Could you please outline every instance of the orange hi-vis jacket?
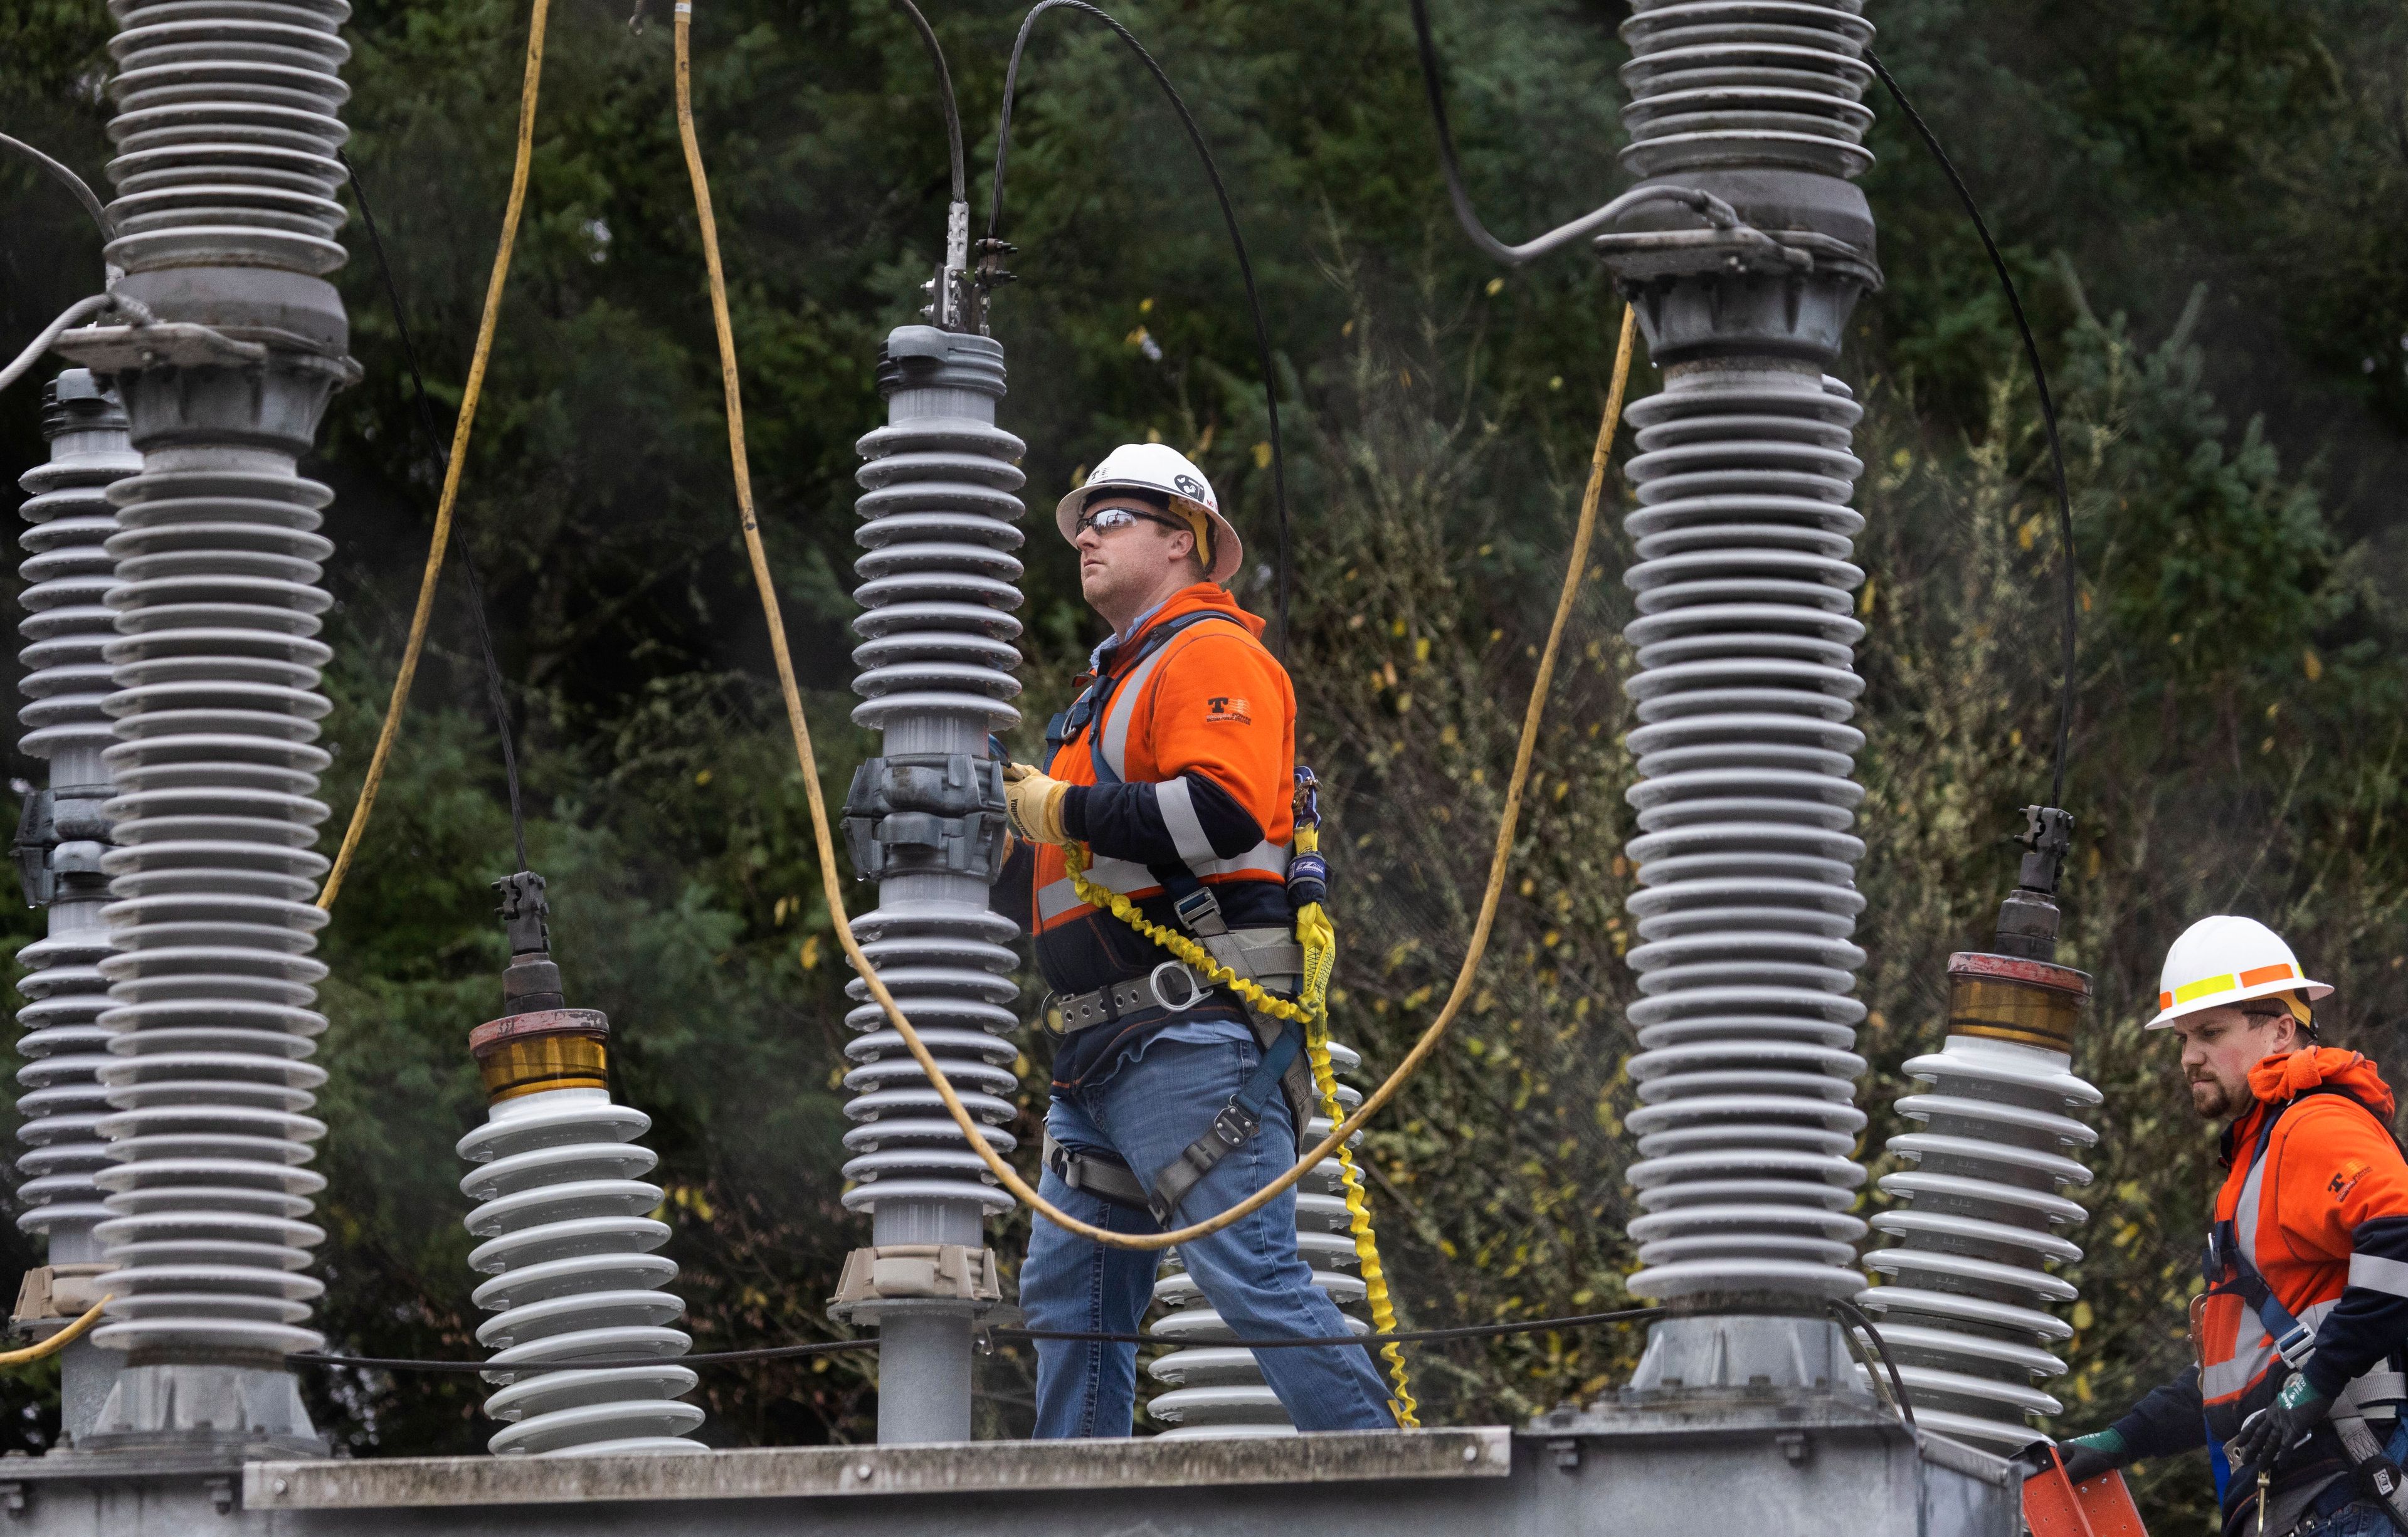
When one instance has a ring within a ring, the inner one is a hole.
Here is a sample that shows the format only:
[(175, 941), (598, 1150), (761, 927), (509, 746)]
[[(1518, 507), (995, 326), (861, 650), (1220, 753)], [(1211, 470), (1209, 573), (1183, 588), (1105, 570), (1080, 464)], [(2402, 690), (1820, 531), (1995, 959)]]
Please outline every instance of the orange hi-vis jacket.
[[(1202, 933), (1175, 910), (1174, 898), (1201, 888), (1226, 930), (1293, 930), (1294, 915), (1284, 889), (1294, 831), (1295, 700), (1290, 678), (1259, 639), (1264, 625), (1216, 584), (1199, 582), (1176, 594), (1134, 634), (1106, 653), (1095, 685), (1048, 733), (1057, 743), (1047, 773), (1071, 785), (1063, 806), (1065, 831), (1089, 849), (1089, 881), (1132, 898), (1155, 924)], [(1079, 898), (1060, 846), (1037, 848), (1031, 908), (1037, 960), (1053, 992), (1068, 998), (1145, 976), (1168, 957), (1148, 939)], [(1055, 1064), (1056, 1082), (1076, 1082), (1143, 1030), (1171, 1017), (1166, 1010), (1143, 1010), (1066, 1040)], [(1233, 998), (1212, 997), (1242, 1018)]]
[[(2259, 1102), (2224, 1133), (2227, 1177), (2218, 1194), (2204, 1272), (2209, 1290), (2194, 1305), (2199, 1365), (2151, 1395), (2116, 1424), (2134, 1457), (2156, 1456), (2231, 1439), (2250, 1414), (2270, 1404), (2294, 1369), (2323, 1393), (2377, 1421), (2391, 1416), (2400, 1384), (2380, 1367), (2408, 1345), (2408, 1165), (2390, 1131), (2394, 1097), (2368, 1057), (2334, 1048), (2312, 1047), (2259, 1062), (2249, 1082)], [(2346, 1471), (2346, 1458), (2329, 1425), (2277, 1467), (2276, 1490)], [(2257, 1303), (2256, 1282), (2300, 1325), (2299, 1337), (2278, 1341)], [(2226, 1490), (2227, 1519), (2234, 1518), (2256, 1492), (2237, 1478)]]

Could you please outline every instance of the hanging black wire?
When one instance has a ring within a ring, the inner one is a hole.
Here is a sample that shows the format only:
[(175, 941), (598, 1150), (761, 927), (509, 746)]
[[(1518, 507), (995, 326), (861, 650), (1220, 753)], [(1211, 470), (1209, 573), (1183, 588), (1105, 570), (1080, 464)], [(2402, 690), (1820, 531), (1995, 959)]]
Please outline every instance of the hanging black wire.
[(1838, 1319), (1843, 1330), (1850, 1335), (1853, 1349), (1853, 1336), (1859, 1332), (1869, 1341), (1885, 1370), (1901, 1420), (1911, 1432), (1918, 1429), (1900, 1371), (1885, 1342), (1869, 1315), (1851, 1300), (1834, 1299), (1828, 1301), (1828, 1309)]
[[(464, 579), (468, 608), (481, 656), (489, 701), (494, 717), (506, 777), (517, 869), (529, 869), (523, 812), (511, 720), (487, 615), (483, 585), (464, 539), (453, 540), (451, 548)], [(338, 150), (374, 251), (413, 388), (416, 407), (415, 420), (424, 448), (441, 470), (447, 459), (394, 277), (363, 182), (355, 165)]]
[(1065, 7), (1095, 17), (1111, 29), (1142, 63), (1172, 105), (1207, 173), (1232, 243), (1250, 309), (1265, 393), (1278, 535), (1274, 653), (1283, 655), (1288, 628), (1291, 556), (1291, 532), (1274, 360), (1255, 280), (1233, 205), (1206, 139), (1183, 98), (1155, 59), (1122, 23), (1086, 0), (1041, 0), (1025, 14), (1007, 65), (986, 238), (989, 251), (999, 251), (1005, 222), (1005, 179), (1017, 77), (1025, 46), (1037, 19), (1050, 9)]
[(2076, 678), (2079, 578), (2069, 482), (2055, 405), (2040, 351), (2014, 281), (1974, 197), (1935, 134), (1883, 63), (1868, 50), (1863, 57), (1906, 116), (1948, 179), (1983, 243), (2012, 311), (2034, 380), (2053, 467), (2062, 547), (2061, 673), (2050, 807), (2063, 807)]
[(1486, 228), (1478, 216), (1465, 184), (1440, 81), (1440, 65), (1426, 0), (1410, 0), (1426, 99), (1437, 139), (1444, 179), (1456, 219), (1474, 246), (1493, 259), (1512, 265), (1519, 260), (1513, 251)]
[(931, 23), (913, 0), (891, 0), (894, 5), (909, 16), (920, 36), (937, 74), (940, 102), (950, 153), (952, 201), (956, 204), (968, 203), (966, 151), (956, 95), (942, 46)]

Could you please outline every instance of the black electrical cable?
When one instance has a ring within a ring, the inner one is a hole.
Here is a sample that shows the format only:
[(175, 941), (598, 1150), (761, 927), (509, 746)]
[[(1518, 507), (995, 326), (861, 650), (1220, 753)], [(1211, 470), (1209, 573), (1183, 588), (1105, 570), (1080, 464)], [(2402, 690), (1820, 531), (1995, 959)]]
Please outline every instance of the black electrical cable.
[(1870, 1317), (1854, 1301), (1833, 1298), (1828, 1304), (1831, 1313), (1841, 1315), (1842, 1327), (1861, 1331), (1870, 1343), (1886, 1371), (1900, 1416), (1910, 1432), (1918, 1429), (1900, 1371), (1885, 1340)]
[(1008, 62), (1000, 118), (987, 234), (987, 250), (1000, 252), (1005, 209), (1005, 178), (1017, 76), (1024, 50), (1037, 19), (1046, 11), (1062, 6), (1094, 16), (1111, 28), (1142, 63), (1173, 106), (1207, 173), (1233, 245), (1251, 312), (1266, 398), (1279, 545), (1276, 582), (1276, 653), (1283, 654), (1288, 631), (1291, 553), (1291, 533), (1274, 361), (1256, 282), (1231, 200), (1203, 133), (1182, 97), (1156, 60), (1124, 24), (1086, 0), (1040, 0), (1025, 15)]
[[(506, 1363), (361, 1357), (319, 1352), (293, 1354), (287, 1359), (304, 1365), (356, 1367), (395, 1371), (458, 1372), (595, 1370), (664, 1364), (722, 1364), (878, 1349), (878, 1338), (695, 1354), (674, 1357)], [(1351, 1345), (1373, 1351), (1387, 1344), (1497, 1337), (1563, 1330), (1669, 1316), (1661, 1307), (1646, 1307), (1498, 1324), (1337, 1336), (1237, 1338), (1211, 1342), (1215, 1347), (1259, 1349), (1307, 1348)], [(1012, 1327), (985, 1331), (990, 1340), (1059, 1341), (1142, 1344), (1166, 1343), (1159, 1337), (1129, 1332), (1049, 1330)]]
[[(518, 870), (529, 869), (523, 812), (511, 720), (487, 615), (483, 585), (465, 540), (455, 540), (452, 547), (466, 582), (468, 606), (480, 652), (490, 704), (495, 718), (505, 771)], [(424, 447), (439, 468), (445, 464), (445, 454), (397, 285), (363, 181), (345, 151), (337, 150), (337, 157), (344, 165), (371, 242), (414, 390), (417, 425)]]
[(952, 202), (959, 205), (968, 203), (966, 151), (956, 95), (944, 51), (933, 26), (913, 0), (892, 0), (896, 7), (908, 14), (917, 31), (938, 76), (939, 94), (950, 153)]
[(115, 237), (115, 225), (107, 208), (89, 184), (71, 168), (32, 145), (0, 133), (0, 146), (14, 151), (30, 161), (65, 186), (96, 224), (105, 242)]
[(438, 1360), (356, 1356), (322, 1352), (296, 1353), (285, 1358), (303, 1365), (428, 1372), (454, 1372), (580, 1371), (649, 1367), (664, 1365), (727, 1364), (759, 1360), (806, 1357), (876, 1349), (880, 1342), (874, 1337), (866, 1339), (641, 1358), (512, 1362)]
[(1440, 65), (1426, 0), (1410, 0), (1419, 59), (1428, 105), (1438, 142), (1444, 179), (1456, 219), (1472, 243), (1483, 252), (1501, 262), (1515, 266), (1520, 261), (1512, 250), (1487, 229), (1478, 216), (1465, 184), (1440, 79)]
[(2062, 543), (2062, 602), (2061, 678), (2050, 807), (2063, 807), (2076, 678), (2079, 578), (2069, 483), (2055, 405), (2040, 351), (2012, 275), (1971, 192), (1945, 151), (1936, 135), (1878, 57), (1867, 50), (1865, 60), (1903, 111), (1948, 179), (1983, 243), (2008, 302), (2034, 379), (2053, 466)]

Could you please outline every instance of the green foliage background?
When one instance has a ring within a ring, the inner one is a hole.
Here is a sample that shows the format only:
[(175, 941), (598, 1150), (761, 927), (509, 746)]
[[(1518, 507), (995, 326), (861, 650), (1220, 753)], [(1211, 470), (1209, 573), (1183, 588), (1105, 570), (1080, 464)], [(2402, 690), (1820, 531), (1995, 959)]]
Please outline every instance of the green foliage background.
[[(2086, 627), (2075, 737), (2070, 957), (2099, 979), (2077, 1068), (2107, 1090), (2063, 1427), (2090, 1429), (2173, 1368), (2214, 1156), (2142, 1026), (2167, 940), (2209, 910), (2264, 916), (2335, 984), (2333, 1035), (2400, 1067), (2408, 867), (2401, 833), (2408, 547), (2408, 13), (2369, 0), (1882, 0), (1880, 46), (1983, 194), (2042, 329), (2072, 454)], [(552, 877), (571, 988), (617, 1021), (623, 1093), (652, 1113), (700, 1346), (820, 1338), (837, 1262), (866, 1229), (838, 1205), (842, 986), (735, 533), (700, 258), (673, 133), (666, 24), (631, 31), (620, 0), (556, 4), (528, 217), (462, 503), (523, 731), (537, 864)], [(1240, 200), (1291, 405), (1296, 669), (1308, 754), (1334, 784), (1346, 959), (1340, 1030), (1382, 1070), (1431, 1014), (1459, 952), (1602, 395), (1617, 306), (1601, 274), (1572, 258), (1499, 276), (1469, 253), (1446, 214), (1398, 0), (1129, 0), (1122, 11), (1196, 102)], [(1865, 836), (1868, 1156), (1878, 1172), (1902, 1060), (1934, 1045), (1946, 953), (1979, 941), (2009, 878), (2013, 811), (2043, 794), (2055, 690), (2048, 582), (2058, 557), (2034, 402), (1991, 278), (1942, 181), (1884, 100), (1871, 176), (1889, 286), (1864, 304), (1842, 371), (1864, 397)], [(1431, 1326), (1607, 1306), (1623, 1297), (1628, 976), (1620, 537), (1584, 600), (1498, 941), (1463, 1035), (1370, 1139), (1383, 1240), (1410, 1322)], [(870, 364), (939, 248), (945, 165), (924, 60), (883, 0), (707, 0), (697, 21), (696, 97), (727, 246), (760, 498), (832, 786), (867, 745), (846, 721), (853, 440), (881, 418)], [(453, 1139), (481, 1114), (463, 1036), (492, 1009), (501, 950), (484, 885), (509, 866), (496, 754), (455, 594), (364, 856), (327, 934), (325, 1326), (340, 1345), (390, 1356), (472, 1349)], [(1024, 249), (998, 313), (1035, 505), (1120, 439), (1154, 435), (1199, 456), (1268, 559), (1265, 427), (1235, 267), (1178, 127), (1108, 35), (1062, 14), (1034, 44), (1015, 129), (1010, 235)], [(525, 16), (502, 0), (363, 0), (351, 25), (350, 122), (441, 414), (456, 402), (506, 182)], [(1493, 0), (1440, 7), (1458, 126), (1489, 222), (1519, 233), (1588, 208), (1616, 185), (1621, 6), (1602, 0)], [(392, 313), (356, 223), (343, 285), (366, 380), (336, 401), (314, 471), (337, 488), (332, 806), (349, 808), (397, 651), (439, 471), (412, 417)], [(0, 125), (95, 173), (105, 157), (107, 18), (98, 0), (22, 0), (0, 13)], [(1637, 1341), (1612, 1331), (1420, 1354), (1432, 1420), (1508, 1420), (1617, 1381)], [(710, 1436), (728, 1444), (862, 1438), (874, 1396), (868, 1366), (845, 1358), (709, 1374)], [(22, 337), (94, 281), (94, 237), (52, 188), (0, 164), (0, 334)], [(485, 1432), (460, 1378), (317, 1374), (321, 1422), (364, 1455), (471, 1450)], [(1060, 549), (1039, 533), (1029, 545), (1029, 715), (1041, 721), (1095, 636)], [(937, 14), (986, 162), (1015, 6), (956, 0)], [(2143, 1501), (2162, 1530), (2204, 1520), (2203, 1464), (2148, 1469)], [(981, 1367), (985, 1432), (1026, 1427), (1027, 1362), (1003, 1352)], [(8, 1438), (46, 1445), (56, 1410), (39, 1379), (7, 1386)], [(1, 461), (40, 458), (32, 389), (0, 399)]]

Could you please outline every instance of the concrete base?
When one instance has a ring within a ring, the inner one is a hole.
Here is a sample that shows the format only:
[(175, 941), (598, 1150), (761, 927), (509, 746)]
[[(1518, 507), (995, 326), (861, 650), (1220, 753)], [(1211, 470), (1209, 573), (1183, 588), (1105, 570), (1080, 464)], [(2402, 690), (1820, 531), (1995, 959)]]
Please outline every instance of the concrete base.
[(18, 1517), (5, 1528), (26, 1537), (181, 1537), (199, 1530), (235, 1537), (787, 1537), (798, 1533), (907, 1537), (974, 1524), (983, 1537), (1288, 1537), (1301, 1530), (1325, 1537), (1691, 1537), (1722, 1532), (1774, 1537), (2014, 1537), (2020, 1494), (2003, 1461), (1928, 1437), (1920, 1445), (1895, 1419), (1826, 1397), (1820, 1401), (1556, 1415), (1520, 1433), (1503, 1428), (1216, 1440), (1015, 1443), (721, 1452), (698, 1457), (176, 1462), (60, 1455), (0, 1465), (0, 1508)]

